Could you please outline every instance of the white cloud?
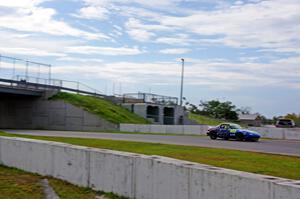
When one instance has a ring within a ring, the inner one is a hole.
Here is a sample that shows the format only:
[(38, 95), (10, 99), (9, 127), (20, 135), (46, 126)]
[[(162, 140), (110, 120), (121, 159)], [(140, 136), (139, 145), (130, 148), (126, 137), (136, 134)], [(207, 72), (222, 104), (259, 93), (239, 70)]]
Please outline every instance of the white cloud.
[(0, 10), (4, 8), (11, 8), (11, 11), (0, 17), (0, 28), (4, 28), (12, 30), (31, 32), (44, 33), (52, 35), (63, 36), (83, 37), (83, 38), (92, 40), (95, 39), (108, 39), (108, 37), (101, 33), (93, 33), (77, 29), (72, 27), (68, 24), (62, 21), (54, 19), (56, 12), (53, 8), (45, 8), (38, 5), (43, 1), (27, 1), (20, 1), (12, 3), (5, 3), (1, 2), (0, 6)]
[(156, 38), (155, 43), (165, 44), (174, 45), (185, 46), (197, 43), (199, 43), (200, 42), (194, 39), (191, 39), (189, 35), (187, 34), (174, 34), (176, 35), (169, 36), (165, 36)]
[(139, 29), (131, 29), (133, 30), (128, 30), (127, 32), (130, 37), (135, 40), (143, 42), (145, 41), (149, 41), (154, 35), (155, 37), (155, 34), (151, 32), (145, 30)]
[(15, 55), (13, 56), (25, 55), (29, 57), (38, 56), (47, 57), (51, 56), (52, 57), (59, 57), (66, 56), (65, 52), (65, 48), (70, 46), (79, 45), (81, 44), (81, 42), (72, 40), (65, 40), (49, 37), (40, 37), (34, 34), (26, 34), (20, 33), (13, 31), (8, 31), (0, 30), (0, 52), (5, 55)]
[[(127, 16), (129, 19), (125, 24), (127, 32), (133, 39), (144, 42), (149, 41), (160, 43), (175, 45), (186, 45), (190, 43), (195, 44), (193, 39), (194, 35), (203, 37), (196, 43), (200, 45), (224, 45), (236, 48), (261, 48), (267, 51), (286, 52), (294, 52), (299, 53), (300, 40), (298, 36), (300, 31), (300, 24), (296, 22), (300, 21), (300, 5), (298, 0), (274, 0), (262, 1), (258, 0), (229, 2), (222, 0), (198, 0), (200, 1), (189, 0), (184, 2), (189, 3), (207, 3), (218, 6), (209, 10), (194, 9), (192, 8), (188, 9), (182, 6), (183, 0), (156, 0), (152, 1), (144, 0), (127, 0), (123, 1), (111, 0), (82, 0), (86, 3), (84, 8), (91, 8), (91, 17), (100, 18), (104, 18), (111, 14)], [(187, 35), (186, 38), (177, 36), (180, 31), (182, 35)], [(176, 10), (176, 14), (170, 14), (169, 10)], [(162, 36), (161, 32), (169, 33), (169, 36)], [(154, 39), (157, 35), (158, 39)]]
[(0, 6), (4, 7), (17, 8), (31, 8), (45, 1), (46, 0), (23, 0), (19, 1), (0, 1)]
[(147, 23), (149, 24), (144, 24), (139, 20), (134, 18), (130, 18), (126, 23), (125, 26), (129, 29), (139, 29), (151, 31), (173, 31), (173, 29), (167, 26), (165, 26), (158, 24), (153, 24)]
[(152, 39), (152, 38), (157, 35), (153, 32), (169, 31), (173, 30), (168, 27), (157, 24), (143, 24), (141, 21), (134, 18), (129, 18), (125, 25), (127, 32), (132, 39), (139, 41), (148, 41)]
[(299, 1), (293, 0), (274, 0), (272, 1), (263, 1), (256, 3), (237, 5), (223, 8), (219, 10), (205, 11), (199, 11), (187, 16), (182, 17), (168, 16), (163, 17), (160, 21), (161, 25), (173, 27), (188, 31), (195, 34), (205, 36), (218, 36), (217, 42), (233, 47), (262, 48), (272, 49), (272, 48), (289, 50), (294, 48), (300, 44), (299, 38), (300, 24), (296, 22), (300, 20), (300, 6)]
[(114, 56), (121, 55), (136, 55), (144, 53), (145, 52), (141, 50), (135, 47), (135, 48), (120, 47), (120, 48), (109, 47), (105, 47), (87, 46), (75, 46), (71, 47), (68, 47), (66, 51), (69, 53), (84, 54), (89, 54), (108, 55)]
[(79, 10), (79, 14), (75, 16), (87, 19), (94, 19), (103, 20), (107, 18), (107, 14), (110, 12), (105, 8), (101, 7), (97, 7), (89, 6), (88, 7), (84, 7)]
[(177, 7), (175, 6), (183, 0), (151, 0), (153, 1), (145, 0), (125, 0), (121, 1), (117, 0), (81, 0), (84, 2), (84, 6), (77, 12), (76, 16), (89, 19), (96, 19), (101, 20), (106, 19), (114, 15), (123, 15), (132, 17), (133, 16), (140, 18), (149, 18), (146, 20), (150, 20), (151, 18), (155, 18), (159, 19), (161, 15), (148, 9), (163, 11), (161, 10), (167, 10), (177, 12)]
[(185, 54), (191, 51), (191, 49), (183, 48), (174, 48), (170, 49), (166, 49), (160, 50), (161, 53), (166, 54), (176, 54), (174, 55), (179, 54)]
[(22, 48), (18, 47), (14, 48), (10, 47), (6, 48), (8, 47), (2, 48), (4, 47), (0, 47), (0, 53), (9, 54), (27, 55), (34, 56), (39, 56), (43, 57), (48, 56), (56, 56), (54, 57), (63, 56), (67, 56), (63, 53), (47, 52), (47, 51), (39, 49), (31, 48)]
[(85, 58), (80, 58), (76, 57), (64, 56), (65, 57), (61, 57), (57, 59), (57, 61), (72, 62), (76, 62), (76, 63), (80, 62), (85, 63), (94, 63), (98, 64), (99, 63), (103, 63), (103, 60), (102, 59), (98, 59), (90, 58), (91, 59)]
[(86, 6), (94, 6), (103, 7), (107, 7), (114, 4), (123, 5), (131, 4), (133, 3), (141, 5), (146, 7), (155, 8), (168, 7), (173, 6), (182, 1), (180, 0), (151, 0), (153, 1), (145, 0), (125, 0), (121, 1), (117, 0), (83, 0)]

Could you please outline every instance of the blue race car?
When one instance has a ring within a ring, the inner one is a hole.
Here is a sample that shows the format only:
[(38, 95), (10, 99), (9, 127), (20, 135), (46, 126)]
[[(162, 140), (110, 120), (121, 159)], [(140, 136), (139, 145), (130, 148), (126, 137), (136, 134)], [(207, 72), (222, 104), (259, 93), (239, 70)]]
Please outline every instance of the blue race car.
[(226, 140), (231, 139), (233, 139), (241, 141), (245, 140), (246, 141), (258, 141), (261, 136), (259, 133), (246, 129), (244, 129), (239, 125), (231, 123), (221, 123), (221, 124), (215, 127), (211, 128), (209, 128), (207, 134), (210, 138), (214, 140), (218, 138), (221, 138)]

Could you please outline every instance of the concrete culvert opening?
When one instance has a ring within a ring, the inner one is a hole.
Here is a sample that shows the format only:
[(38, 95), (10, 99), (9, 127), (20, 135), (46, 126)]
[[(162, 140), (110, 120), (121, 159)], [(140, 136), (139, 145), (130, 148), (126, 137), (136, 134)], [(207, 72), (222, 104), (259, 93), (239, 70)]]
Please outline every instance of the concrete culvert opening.
[(151, 119), (155, 122), (159, 122), (159, 107), (157, 106), (147, 106), (147, 118), (150, 119)]
[(174, 108), (166, 107), (164, 109), (164, 124), (171, 125), (175, 124), (174, 123)]

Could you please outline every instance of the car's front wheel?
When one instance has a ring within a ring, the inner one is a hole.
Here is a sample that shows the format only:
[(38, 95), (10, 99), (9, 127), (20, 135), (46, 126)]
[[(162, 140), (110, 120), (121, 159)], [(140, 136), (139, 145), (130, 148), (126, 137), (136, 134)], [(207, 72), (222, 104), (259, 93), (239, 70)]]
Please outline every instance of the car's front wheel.
[(244, 135), (240, 133), (239, 132), (236, 136), (236, 140), (241, 141), (245, 140), (244, 139)]

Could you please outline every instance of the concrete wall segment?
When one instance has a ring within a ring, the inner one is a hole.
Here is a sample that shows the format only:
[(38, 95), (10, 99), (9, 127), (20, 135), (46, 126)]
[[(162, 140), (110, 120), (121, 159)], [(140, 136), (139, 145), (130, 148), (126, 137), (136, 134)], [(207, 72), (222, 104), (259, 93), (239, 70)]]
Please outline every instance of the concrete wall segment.
[(103, 119), (96, 115), (90, 113), (80, 108), (64, 102), (59, 100), (55, 101), (40, 99), (29, 100), (27, 99), (16, 99), (10, 100), (0, 99), (0, 128), (8, 128), (37, 129), (60, 130), (80, 130), (91, 129), (96, 131), (103, 130), (114, 130), (118, 129), (118, 125), (112, 123)]
[(0, 164), (18, 168), (23, 170), (56, 177), (81, 186), (91, 187), (96, 190), (111, 192), (131, 198), (144, 199), (197, 199), (201, 198), (210, 199), (300, 199), (300, 181), (286, 179), (237, 171), (184, 161), (158, 156), (150, 156), (131, 153), (77, 146), (62, 143), (16, 138), (0, 137)]

